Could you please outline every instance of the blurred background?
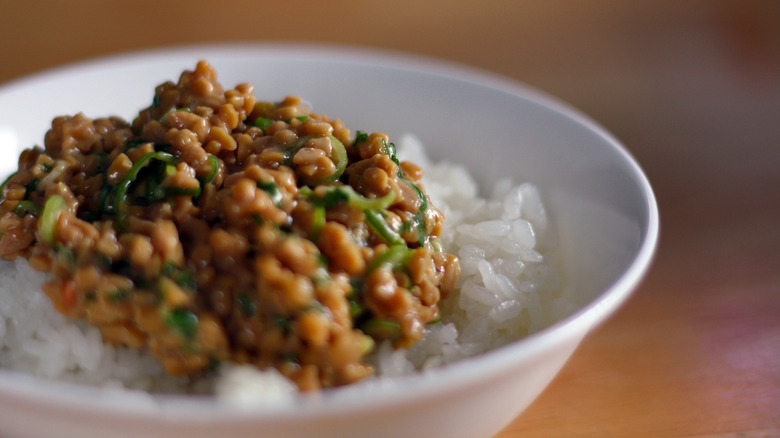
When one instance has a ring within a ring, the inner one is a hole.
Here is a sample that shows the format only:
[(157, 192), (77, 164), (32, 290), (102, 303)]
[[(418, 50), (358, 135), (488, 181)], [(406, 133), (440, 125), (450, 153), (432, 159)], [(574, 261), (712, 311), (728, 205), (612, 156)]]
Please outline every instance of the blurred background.
[(407, 52), (469, 65), (522, 81), (568, 102), (589, 115), (621, 139), (649, 175), (660, 203), (662, 238), (655, 265), (634, 297), (613, 319), (589, 336), (550, 388), (498, 438), (558, 436), (780, 436), (780, 1), (772, 0), (650, 0), (407, 1), (346, 0), (279, 2), (253, 1), (42, 1), (0, 2), (0, 84), (51, 67), (98, 56), (162, 46), (230, 41), (253, 42), (317, 42)]

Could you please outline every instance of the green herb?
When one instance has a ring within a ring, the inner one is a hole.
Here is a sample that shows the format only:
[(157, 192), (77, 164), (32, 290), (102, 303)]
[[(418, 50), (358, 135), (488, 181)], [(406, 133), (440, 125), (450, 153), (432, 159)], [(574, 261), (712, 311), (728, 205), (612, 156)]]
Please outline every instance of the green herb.
[(208, 160), (211, 166), (211, 169), (208, 175), (201, 182), (202, 186), (213, 183), (219, 170), (219, 160), (217, 156), (209, 154)]
[(61, 264), (68, 266), (72, 268), (75, 267), (76, 259), (75, 255), (71, 249), (63, 245), (55, 244), (52, 249), (57, 256), (58, 259)]
[(161, 275), (169, 278), (180, 287), (192, 290), (197, 290), (197, 283), (193, 272), (189, 269), (185, 267), (180, 267), (172, 263), (164, 263), (162, 270)]
[(210, 372), (214, 372), (218, 370), (221, 364), (220, 360), (214, 356), (210, 356), (208, 364), (207, 369)]
[(326, 211), (324, 207), (320, 205), (314, 205), (314, 209), (312, 213), (312, 221), (310, 233), (311, 240), (316, 243), (318, 240), (319, 235), (326, 222)]
[(59, 195), (53, 195), (47, 199), (39, 221), (39, 233), (41, 237), (41, 241), (46, 244), (51, 245), (56, 241), (56, 225), (60, 216), (68, 207), (64, 198)]
[(20, 200), (17, 204), (13, 211), (17, 216), (22, 217), (29, 213), (37, 217), (41, 214), (41, 209), (38, 205), (31, 201), (27, 200)]
[(186, 339), (191, 340), (194, 338), (198, 330), (199, 321), (197, 315), (185, 308), (178, 308), (169, 312), (166, 318), (166, 322), (171, 329), (178, 333)]
[(29, 193), (35, 191), (39, 182), (39, 178), (33, 178), (26, 184), (25, 185), (26, 192)]
[(121, 290), (116, 290), (112, 291), (107, 294), (107, 298), (111, 301), (116, 303), (121, 302), (128, 300), (131, 296), (131, 291), (123, 289)]
[(305, 122), (311, 118), (308, 116), (296, 116), (295, 118), (300, 121), (303, 122)]
[(108, 204), (109, 196), (115, 186), (108, 184), (104, 184), (99, 195), (98, 201), (98, 205), (101, 213), (108, 214), (113, 214), (114, 208), (113, 204)]
[(386, 243), (390, 245), (401, 245), (405, 246), (405, 241), (400, 235), (389, 227), (378, 210), (365, 210), (364, 212), (368, 226), (372, 231)]
[(257, 186), (268, 194), (274, 204), (278, 207), (280, 207), (283, 196), (281, 192), (280, 192), (276, 183), (272, 181), (268, 182), (261, 181), (257, 181)]
[(173, 155), (163, 152), (150, 152), (141, 157), (130, 169), (126, 175), (117, 186), (114, 204), (115, 219), (117, 231), (122, 232), (127, 231), (126, 216), (127, 193), (130, 187), (135, 181), (142, 169), (148, 165), (153, 160), (158, 160), (170, 164), (176, 160)]
[(292, 327), (291, 327), (289, 319), (283, 316), (278, 316), (275, 320), (276, 325), (280, 328), (285, 335), (289, 335), (292, 331)]
[(368, 140), (369, 136), (366, 132), (362, 131), (358, 131), (357, 130), (355, 139), (352, 146), (354, 147), (359, 143), (360, 143), (364, 142)]
[(328, 309), (324, 306), (318, 301), (312, 301), (311, 303), (306, 306), (305, 306), (303, 310), (314, 310), (320, 313), (328, 313)]
[(270, 119), (263, 117), (258, 117), (254, 122), (254, 126), (256, 127), (264, 130), (274, 123), (274, 121)]
[(357, 299), (350, 298), (348, 301), (349, 307), (349, 312), (351, 319), (353, 323), (361, 317), (367, 310), (367, 309), (363, 304), (358, 302)]
[(415, 191), (418, 195), (421, 202), (418, 211), (414, 216), (415, 222), (418, 229), (418, 243), (420, 246), (424, 246), (427, 236), (425, 225), (425, 215), (428, 208), (428, 204), (426, 196), (418, 186), (411, 181), (405, 180)]
[(342, 203), (347, 203), (351, 206), (364, 210), (369, 209), (375, 209), (380, 210), (388, 208), (392, 204), (395, 199), (395, 192), (391, 191), (387, 195), (377, 198), (367, 198), (358, 193), (350, 186), (345, 185), (343, 186), (335, 186), (330, 188), (320, 197), (316, 197), (310, 190), (305, 192), (301, 190), (301, 194), (312, 201), (316, 205), (321, 205), (327, 208), (333, 207)]
[[(316, 269), (314, 273), (311, 275), (311, 279), (312, 283), (316, 286), (328, 282), (331, 278), (327, 271), (324, 267), (319, 267), (321, 268)], [(321, 253), (319, 256), (324, 257)]]
[(389, 265), (393, 269), (400, 266), (404, 266), (413, 253), (414, 252), (404, 245), (395, 245), (389, 247), (386, 251), (374, 257), (369, 264), (366, 270), (366, 275), (383, 266)]
[(388, 339), (392, 340), (400, 338), (402, 333), (401, 328), (399, 323), (395, 321), (384, 319), (372, 318), (363, 323), (359, 328), (365, 333), (376, 339)]
[(296, 354), (291, 352), (285, 352), (281, 354), (281, 361), (284, 362), (289, 362), (293, 363), (298, 364), (300, 360)]
[[(342, 142), (332, 135), (328, 135), (331, 142), (331, 158), (336, 168), (333, 174), (324, 178), (311, 178), (301, 177), (302, 182), (307, 185), (314, 186), (322, 184), (329, 184), (338, 180), (345, 170), (348, 160), (346, 150)], [(292, 146), (283, 151), (284, 158), (282, 163), (288, 166), (294, 167), (293, 159), (295, 155), (312, 137), (310, 134), (301, 138)]]
[(236, 299), (237, 304), (244, 316), (249, 317), (253, 316), (256, 312), (256, 304), (251, 300), (249, 296), (245, 294), (240, 294)]

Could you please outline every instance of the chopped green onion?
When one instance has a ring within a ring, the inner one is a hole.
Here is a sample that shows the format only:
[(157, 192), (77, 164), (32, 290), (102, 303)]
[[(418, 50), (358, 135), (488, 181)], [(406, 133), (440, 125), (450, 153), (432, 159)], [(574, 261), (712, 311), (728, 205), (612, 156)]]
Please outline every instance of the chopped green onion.
[(371, 318), (360, 326), (360, 329), (365, 333), (376, 339), (389, 339), (391, 340), (400, 338), (402, 334), (400, 324), (395, 321), (385, 319)]
[(382, 197), (374, 198), (367, 198), (359, 194), (350, 188), (351, 192), (355, 195), (350, 196), (349, 203), (352, 206), (366, 210), (369, 209), (379, 209), (379, 210), (388, 208), (394, 202), (396, 195), (394, 191), (392, 191)]
[(305, 115), (306, 116), (296, 116), (295, 118), (302, 122), (304, 122), (310, 119), (310, 117)]
[(405, 245), (404, 239), (396, 232), (389, 227), (378, 210), (369, 210), (371, 209), (363, 211), (366, 217), (366, 221), (370, 229), (386, 243), (390, 245)]
[(325, 206), (327, 208), (332, 207), (345, 202), (349, 205), (363, 210), (370, 209), (375, 209), (380, 210), (388, 208), (392, 204), (395, 199), (395, 192), (391, 191), (387, 195), (377, 198), (367, 198), (357, 192), (349, 185), (331, 187), (322, 197), (313, 197), (313, 193), (306, 192), (301, 194), (307, 195), (314, 204)]
[(239, 309), (240, 309), (244, 316), (249, 317), (253, 316), (256, 312), (256, 307), (255, 303), (251, 300), (249, 296), (245, 294), (242, 294), (237, 297), (236, 301), (238, 305)]
[(113, 205), (107, 203), (110, 194), (113, 189), (113, 186), (109, 184), (104, 184), (99, 195), (98, 202), (99, 207), (101, 212), (109, 214), (113, 213)]
[(438, 253), (442, 253), (443, 251), (443, 247), (441, 242), (439, 238), (430, 238), (429, 241), (430, 245), (434, 252)]
[(169, 312), (166, 318), (166, 322), (171, 329), (178, 333), (186, 339), (190, 340), (193, 339), (197, 332), (199, 323), (198, 317), (194, 313), (187, 309), (183, 308), (178, 308)]
[(367, 308), (356, 300), (350, 298), (348, 302), (349, 304), (349, 311), (350, 317), (353, 322), (357, 320), (360, 316), (364, 314)]
[(359, 143), (360, 143), (364, 142), (368, 140), (369, 136), (366, 132), (362, 131), (358, 131), (357, 130), (355, 139), (352, 146), (354, 147)]
[(304, 147), (308, 140), (312, 138), (311, 134), (298, 139), (294, 145), (288, 148), (283, 151), (283, 164), (291, 167), (294, 166), (293, 161), (294, 156), (300, 149)]
[(366, 270), (366, 275), (381, 267), (388, 265), (393, 269), (406, 264), (411, 256), (413, 251), (404, 245), (395, 245), (390, 247), (384, 252), (374, 257), (369, 264)]
[(369, 353), (374, 349), (376, 345), (373, 339), (369, 336), (363, 336), (359, 337), (361, 356), (365, 355)]
[(333, 182), (339, 179), (343, 173), (346, 167), (348, 160), (346, 150), (342, 142), (335, 137), (331, 135), (330, 137), (331, 141), (332, 151), (332, 155), (336, 169), (334, 173), (328, 180), (328, 182)]
[(283, 316), (278, 316), (275, 320), (276, 325), (280, 328), (285, 335), (290, 334), (292, 331), (292, 327), (291, 327), (289, 319)]
[(314, 209), (312, 213), (312, 223), (310, 233), (312, 242), (317, 242), (320, 233), (326, 222), (326, 214), (325, 207), (318, 205), (314, 205)]
[(276, 183), (272, 181), (271, 182), (257, 181), (257, 186), (268, 194), (274, 204), (278, 207), (280, 207), (283, 196), (281, 192), (280, 192)]
[(178, 286), (192, 290), (197, 289), (197, 284), (194, 275), (191, 270), (185, 267), (180, 267), (172, 263), (167, 263), (163, 265), (161, 276), (167, 277), (174, 281)]
[(64, 198), (59, 195), (53, 195), (47, 199), (39, 222), (39, 231), (42, 242), (51, 246), (56, 240), (56, 225), (60, 216), (68, 207)]
[[(346, 168), (348, 160), (346, 150), (342, 142), (332, 135), (328, 135), (331, 142), (331, 157), (335, 166), (335, 170), (333, 174), (325, 178), (307, 178), (302, 176), (301, 179), (304, 184), (312, 186), (332, 183), (338, 180), (341, 176)], [(288, 166), (294, 167), (293, 159), (297, 152), (306, 145), (306, 144), (312, 137), (310, 134), (301, 138), (292, 146), (283, 151), (284, 156), (283, 163)]]
[(281, 361), (284, 362), (288, 362), (296, 364), (298, 364), (300, 361), (299, 357), (294, 353), (292, 352), (286, 352), (281, 354)]
[(41, 213), (41, 209), (38, 205), (31, 201), (27, 200), (19, 200), (13, 212), (20, 217), (24, 217), (28, 213), (34, 216), (38, 217)]
[(121, 302), (128, 300), (131, 296), (131, 291), (124, 289), (120, 289), (109, 292), (106, 297), (111, 301), (116, 303)]
[(141, 170), (149, 164), (154, 159), (170, 164), (176, 161), (173, 155), (163, 152), (151, 152), (142, 156), (130, 169), (126, 175), (118, 185), (115, 196), (114, 209), (116, 219), (115, 219), (117, 230), (121, 232), (126, 231), (127, 226), (126, 221), (126, 213), (127, 193), (131, 185), (136, 179)]
[(39, 178), (33, 178), (26, 184), (25, 185), (26, 192), (29, 193), (35, 191), (36, 188), (39, 182)]
[(208, 160), (211, 165), (211, 169), (209, 173), (206, 178), (202, 181), (202, 185), (206, 186), (205, 185), (213, 183), (219, 170), (219, 166), (220, 162), (218, 157), (210, 154)]
[(312, 310), (316, 311), (320, 313), (328, 313), (329, 311), (327, 308), (318, 301), (314, 300), (309, 304), (305, 306), (303, 310)]
[(404, 179), (417, 193), (421, 201), (420, 207), (418, 211), (414, 216), (415, 221), (418, 228), (418, 243), (420, 246), (424, 246), (427, 236), (425, 225), (425, 215), (428, 208), (428, 204), (426, 196), (418, 186), (412, 182)]
[(274, 121), (270, 119), (263, 117), (258, 117), (253, 123), (255, 127), (259, 128), (264, 130), (274, 123)]

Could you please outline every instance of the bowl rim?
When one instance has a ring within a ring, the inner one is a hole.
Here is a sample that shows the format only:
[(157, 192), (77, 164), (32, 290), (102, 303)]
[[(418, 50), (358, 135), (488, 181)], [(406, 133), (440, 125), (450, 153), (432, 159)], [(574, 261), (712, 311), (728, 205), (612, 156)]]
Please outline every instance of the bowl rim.
[[(226, 53), (312, 60), (334, 60), (436, 75), (480, 85), (529, 100), (563, 115), (598, 135), (612, 148), (629, 167), (644, 196), (647, 227), (639, 237), (640, 246), (629, 267), (607, 288), (593, 300), (570, 315), (526, 337), (468, 359), (429, 371), (394, 378), (393, 386), (382, 386), (378, 395), (371, 391), (370, 397), (343, 397), (332, 403), (320, 403), (325, 397), (293, 404), (261, 405), (239, 409), (232, 405), (216, 402), (213, 398), (187, 395), (154, 396), (156, 400), (163, 401), (165, 421), (271, 421), (297, 420), (346, 413), (352, 414), (441, 396), (465, 384), (478, 384), (494, 374), (507, 372), (523, 359), (552, 349), (557, 345), (584, 334), (597, 325), (603, 322), (625, 302), (645, 276), (657, 250), (659, 234), (659, 215), (657, 202), (648, 178), (633, 156), (614, 136), (592, 119), (566, 103), (522, 82), (470, 66), (425, 56), (390, 50), (345, 45), (289, 42), (266, 43), (248, 42), (223, 43), (157, 47), (97, 57), (66, 64), (14, 79), (0, 85), (0, 99), (8, 92), (21, 87), (118, 63), (148, 61), (176, 56), (196, 56), (205, 60), (214, 55)], [(148, 419), (160, 417), (160, 403), (106, 403), (104, 389), (63, 382), (51, 382), (37, 379), (18, 372), (0, 369), (0, 395), (11, 395), (25, 401), (40, 404), (52, 404), (74, 410), (82, 410)]]

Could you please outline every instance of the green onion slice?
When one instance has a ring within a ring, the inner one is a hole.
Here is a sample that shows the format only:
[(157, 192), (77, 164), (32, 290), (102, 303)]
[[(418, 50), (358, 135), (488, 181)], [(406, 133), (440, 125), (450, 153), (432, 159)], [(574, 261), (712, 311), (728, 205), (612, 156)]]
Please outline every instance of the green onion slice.
[(268, 118), (262, 117), (258, 117), (254, 122), (254, 126), (256, 127), (264, 130), (274, 123), (274, 121)]
[(34, 216), (38, 217), (41, 212), (40, 206), (31, 201), (27, 200), (20, 200), (17, 204), (13, 211), (16, 214), (20, 217), (24, 217), (28, 213)]
[(166, 321), (169, 327), (186, 339), (191, 340), (194, 338), (198, 330), (199, 321), (197, 315), (185, 308), (178, 308), (171, 311), (167, 314)]
[(390, 245), (401, 245), (405, 246), (405, 240), (396, 232), (389, 227), (382, 216), (379, 210), (374, 210), (371, 209), (363, 211), (366, 217), (366, 221), (370, 229), (386, 243)]
[(414, 252), (404, 245), (395, 245), (388, 248), (385, 252), (374, 257), (366, 269), (366, 275), (379, 268), (386, 266), (390, 266), (391, 269), (405, 265), (413, 253)]
[[(348, 160), (346, 149), (341, 141), (331, 135), (327, 135), (330, 139), (332, 149), (331, 154), (331, 158), (335, 166), (335, 170), (333, 174), (324, 178), (311, 178), (301, 177), (302, 182), (307, 185), (313, 186), (332, 183), (338, 180), (341, 176), (346, 168)], [(292, 146), (284, 150), (284, 157), (283, 164), (294, 168), (293, 158), (298, 151), (313, 137), (309, 135), (301, 138)]]
[(202, 185), (206, 186), (205, 185), (213, 183), (219, 170), (219, 160), (217, 156), (213, 155), (209, 155), (208, 160), (211, 165), (211, 169), (209, 173), (206, 177), (202, 182)]
[(170, 164), (174, 163), (176, 159), (173, 155), (163, 152), (151, 152), (142, 156), (130, 169), (126, 175), (117, 186), (114, 205), (114, 210), (116, 217), (116, 222), (117, 230), (121, 232), (126, 231), (127, 227), (126, 220), (126, 213), (127, 193), (131, 185), (137, 178), (140, 171), (150, 163), (154, 159)]
[(313, 193), (310, 189), (306, 191), (302, 189), (298, 192), (316, 205), (322, 205), (328, 208), (344, 203), (363, 210), (371, 209), (382, 210), (388, 208), (395, 201), (395, 192), (392, 191), (382, 197), (374, 198), (368, 198), (358, 193), (350, 185), (338, 186), (330, 187), (328, 191), (322, 196), (315, 197)]
[(272, 181), (268, 182), (261, 181), (257, 181), (257, 186), (268, 194), (274, 204), (279, 208), (283, 199), (282, 193), (280, 192), (276, 183)]
[(316, 243), (318, 240), (319, 235), (326, 222), (326, 214), (325, 207), (320, 205), (315, 205), (312, 215), (312, 224), (310, 233), (312, 241)]
[(39, 223), (39, 231), (42, 242), (49, 245), (53, 245), (56, 240), (56, 225), (60, 216), (68, 207), (64, 198), (59, 195), (53, 195), (47, 199), (42, 212)]
[(400, 325), (398, 322), (386, 319), (372, 318), (367, 321), (360, 326), (360, 329), (365, 333), (376, 339), (388, 339), (392, 340), (400, 338), (402, 334)]

